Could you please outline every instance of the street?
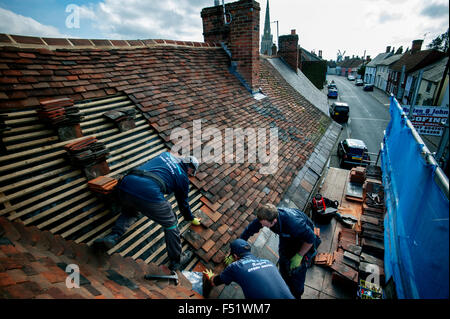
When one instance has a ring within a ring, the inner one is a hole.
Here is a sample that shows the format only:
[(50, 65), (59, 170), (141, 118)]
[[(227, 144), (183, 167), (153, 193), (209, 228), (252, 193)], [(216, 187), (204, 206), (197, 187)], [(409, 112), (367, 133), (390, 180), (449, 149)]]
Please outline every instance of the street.
[[(347, 138), (353, 138), (363, 140), (367, 146), (372, 161), (375, 162), (377, 158), (383, 138), (383, 133), (390, 119), (389, 108), (389, 100), (388, 96), (376, 88), (371, 92), (363, 91), (362, 86), (355, 86), (355, 81), (349, 81), (346, 77), (334, 75), (327, 75), (327, 80), (329, 84), (333, 79), (336, 84), (339, 93), (337, 99), (328, 99), (329, 106), (336, 101), (348, 103), (350, 110), (348, 123), (341, 124), (344, 130), (341, 132), (340, 141)], [(339, 167), (338, 160), (335, 147), (331, 157), (330, 164), (331, 167)], [(327, 92), (326, 87), (323, 91)]]

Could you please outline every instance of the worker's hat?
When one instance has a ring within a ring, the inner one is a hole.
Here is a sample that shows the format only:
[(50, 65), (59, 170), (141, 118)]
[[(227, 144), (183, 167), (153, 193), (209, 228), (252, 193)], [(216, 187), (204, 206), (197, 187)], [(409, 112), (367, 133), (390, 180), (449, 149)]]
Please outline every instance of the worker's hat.
[(193, 176), (195, 176), (199, 166), (199, 162), (196, 157), (192, 156), (188, 156), (184, 158), (183, 162), (191, 166), (194, 170)]
[(249, 244), (245, 240), (241, 239), (235, 239), (230, 245), (231, 253), (234, 254), (235, 254), (240, 257), (251, 252), (251, 248)]

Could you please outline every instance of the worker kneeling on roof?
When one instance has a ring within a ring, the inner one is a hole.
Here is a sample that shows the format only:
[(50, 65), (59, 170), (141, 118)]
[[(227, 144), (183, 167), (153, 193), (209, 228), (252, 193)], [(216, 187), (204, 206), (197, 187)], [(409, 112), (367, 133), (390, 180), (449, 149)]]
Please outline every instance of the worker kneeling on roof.
[(195, 225), (200, 225), (200, 220), (192, 215), (188, 199), (189, 187), (189, 181), (188, 176), (195, 176), (199, 165), (198, 160), (192, 156), (181, 158), (173, 155), (168, 152), (165, 152), (131, 171), (122, 179), (118, 186), (118, 195), (122, 209), (122, 213), (116, 222), (110, 235), (104, 238), (98, 239), (93, 243), (97, 246), (105, 246), (109, 249), (115, 245), (130, 225), (136, 221), (136, 217), (139, 212), (161, 225), (164, 229), (166, 246), (170, 262), (169, 266), (170, 270), (179, 270), (192, 257), (190, 252), (181, 254), (182, 249), (177, 219), (170, 203), (165, 199), (164, 194), (174, 194), (180, 211), (186, 220)]
[(268, 260), (258, 258), (251, 254), (251, 247), (245, 240), (237, 239), (230, 244), (231, 254), (235, 261), (228, 265), (221, 274), (216, 276), (210, 269), (204, 272), (215, 286), (222, 284), (228, 285), (234, 281), (240, 285), (246, 298), (249, 299), (295, 299), (285, 282), (278, 271), (275, 265)]
[(271, 204), (264, 204), (256, 212), (257, 218), (249, 224), (240, 236), (241, 239), (246, 240), (254, 234), (258, 232), (263, 227), (268, 227), (275, 233), (279, 235), (279, 262), (280, 272), (290, 289), (295, 298), (300, 299), (304, 291), (304, 285), (307, 269), (311, 264), (312, 260), (321, 241), (319, 237), (315, 235), (313, 222), (301, 211), (297, 209), (287, 208), (278, 208)]

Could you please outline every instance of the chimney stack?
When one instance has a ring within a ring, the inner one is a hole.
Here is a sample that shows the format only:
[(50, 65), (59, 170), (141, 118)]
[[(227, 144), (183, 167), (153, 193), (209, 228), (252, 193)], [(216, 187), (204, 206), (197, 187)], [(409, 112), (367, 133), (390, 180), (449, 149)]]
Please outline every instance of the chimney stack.
[(421, 51), (421, 47), (423, 42), (423, 40), (414, 40), (412, 41), (411, 54), (417, 53), (415, 52)]
[(390, 53), (391, 47), (392, 46), (387, 46), (386, 48), (386, 52), (384, 53)]
[(278, 41), (279, 43), (279, 56), (283, 58), (286, 63), (296, 72), (298, 68), (298, 58), (299, 54), (298, 45), (298, 36), (295, 29), (292, 29), (290, 35), (286, 35), (280, 36)]
[(225, 4), (226, 22), (224, 17), (223, 6), (218, 6), (205, 8), (201, 11), (201, 15), (203, 22), (203, 33), (205, 42), (214, 43), (218, 43), (223, 42), (231, 52), (231, 60), (237, 63), (237, 71), (244, 79), (252, 91), (255, 92), (259, 90), (259, 26), (260, 8), (259, 3), (253, 0), (241, 0), (236, 2)]
[(319, 50), (319, 57), (322, 58), (322, 50)]

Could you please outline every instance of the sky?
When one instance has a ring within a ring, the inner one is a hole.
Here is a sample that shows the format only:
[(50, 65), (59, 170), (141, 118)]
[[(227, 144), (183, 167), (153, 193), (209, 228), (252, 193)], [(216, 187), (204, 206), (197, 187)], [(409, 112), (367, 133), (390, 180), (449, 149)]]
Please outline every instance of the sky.
[[(449, 23), (449, 0), (273, 0), (269, 0), (271, 22), (278, 20), (278, 35), (290, 34), (293, 28), (299, 36), (299, 45), (309, 51), (322, 51), (323, 58), (336, 61), (338, 50), (348, 56), (375, 56), (386, 51), (387, 45), (396, 48), (403, 46), (404, 52), (416, 38), (424, 40), (422, 50), (435, 38), (447, 30)], [(203, 42), (201, 12), (201, 8), (214, 6), (214, 0), (16, 0), (0, 0), (0, 33), (47, 37), (62, 37), (100, 39), (165, 39)], [(260, 0), (260, 30), (263, 34), (267, 0)], [(277, 23), (271, 23), (271, 31), (276, 43)], [(228, 0), (224, 3), (235, 2)]]

